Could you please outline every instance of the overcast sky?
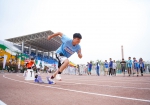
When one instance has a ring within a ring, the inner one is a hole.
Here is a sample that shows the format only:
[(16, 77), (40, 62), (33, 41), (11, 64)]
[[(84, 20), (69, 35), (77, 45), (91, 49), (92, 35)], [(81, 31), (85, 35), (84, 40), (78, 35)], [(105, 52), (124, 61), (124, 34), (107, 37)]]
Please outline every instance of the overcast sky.
[(80, 44), (82, 49), (83, 59), (77, 58), (77, 54), (75, 54), (69, 59), (75, 63), (85, 63), (88, 61), (92, 60), (96, 61), (98, 59), (103, 60), (111, 58), (116, 60), (121, 59), (121, 45), (125, 46), (124, 47), (124, 53), (126, 60), (129, 56), (138, 58), (142, 57), (145, 61), (150, 60), (150, 0), (0, 0), (0, 40), (3, 40), (9, 38), (30, 34), (43, 31), (50, 30), (54, 32), (61, 32), (71, 38), (74, 33), (82, 33), (83, 38)]

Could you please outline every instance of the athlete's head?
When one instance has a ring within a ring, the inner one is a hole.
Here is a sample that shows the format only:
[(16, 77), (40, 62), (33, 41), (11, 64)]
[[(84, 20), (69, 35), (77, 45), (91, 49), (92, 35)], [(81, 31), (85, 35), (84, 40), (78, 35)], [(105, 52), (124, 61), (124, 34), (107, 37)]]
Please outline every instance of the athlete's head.
[(73, 35), (73, 45), (75, 45), (79, 44), (81, 39), (82, 39), (82, 37), (80, 33), (76, 33), (74, 34)]

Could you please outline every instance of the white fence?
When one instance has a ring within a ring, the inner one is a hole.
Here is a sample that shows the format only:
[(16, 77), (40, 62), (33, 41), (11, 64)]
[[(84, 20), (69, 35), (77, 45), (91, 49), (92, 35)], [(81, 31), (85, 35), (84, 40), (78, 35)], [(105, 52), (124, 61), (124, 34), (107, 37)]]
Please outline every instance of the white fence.
[[(77, 68), (68, 66), (63, 72), (63, 74), (75, 75), (79, 75), (79, 74), (83, 75), (87, 75), (88, 69), (87, 71), (87, 66), (85, 65), (80, 65), (79, 69)], [(96, 68), (95, 70), (96, 66), (93, 66), (91, 72), (92, 75), (96, 75)], [(101, 65), (100, 70), (100, 75), (104, 75), (103, 65), (102, 67)]]

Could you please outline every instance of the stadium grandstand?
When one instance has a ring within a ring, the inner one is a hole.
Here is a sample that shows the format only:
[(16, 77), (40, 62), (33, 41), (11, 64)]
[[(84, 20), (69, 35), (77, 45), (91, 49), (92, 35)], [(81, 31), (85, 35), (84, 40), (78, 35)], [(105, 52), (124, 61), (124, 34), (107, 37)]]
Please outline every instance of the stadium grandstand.
[(56, 37), (49, 41), (48, 39), (47, 41), (47, 38), (48, 36), (53, 34), (53, 32), (49, 30), (47, 31), (41, 32), (28, 35), (21, 36), (13, 38), (5, 39), (8, 41), (14, 43), (14, 46), (18, 48), (20, 51), (21, 49), (21, 53), (24, 54), (30, 58), (32, 57), (36, 59), (36, 60), (40, 60), (45, 62), (43, 63), (48, 63), (50, 64), (58, 62), (55, 60), (54, 51), (61, 45), (61, 41), (60, 37)]
[[(8, 66), (11, 61), (11, 64), (23, 66), (27, 60), (29, 60), (31, 58), (35, 58), (35, 60), (39, 67), (40, 63), (43, 67), (42, 68), (46, 65), (57, 65), (57, 61), (54, 56), (55, 52), (54, 52), (61, 44), (62, 43), (60, 37), (56, 37), (50, 40), (47, 40), (47, 38), (48, 36), (53, 34), (53, 32), (49, 30), (47, 31), (45, 31), (32, 34), (20, 36), (18, 37), (6, 39), (5, 41), (0, 41), (0, 62), (2, 65), (3, 61), (4, 55), (7, 55), (7, 62), (6, 66)], [(15, 63), (12, 63), (13, 62)]]
[[(55, 53), (55, 52), (61, 44), (62, 43), (60, 37), (55, 37), (50, 40), (47, 40), (47, 38), (48, 36), (53, 34), (54, 33), (50, 30), (47, 31), (46, 31), (30, 34), (29, 35), (25, 35), (13, 38), (6, 39), (5, 41), (0, 41), (0, 65), (2, 65), (3, 65), (4, 54), (5, 55), (7, 55), (6, 63), (6, 67), (7, 67), (11, 66), (12, 69), (12, 66), (15, 71), (15, 69), (19, 69), (22, 65), (23, 68), (25, 66), (25, 62), (27, 62), (30, 58), (34, 58), (36, 63), (37, 68), (45, 69), (44, 68), (45, 66), (55, 68), (57, 69), (57, 65), (58, 63), (54, 55)], [(73, 66), (77, 66), (73, 63), (71, 61), (69, 65), (75, 67)], [(0, 70), (1, 69), (3, 68), (0, 66)]]

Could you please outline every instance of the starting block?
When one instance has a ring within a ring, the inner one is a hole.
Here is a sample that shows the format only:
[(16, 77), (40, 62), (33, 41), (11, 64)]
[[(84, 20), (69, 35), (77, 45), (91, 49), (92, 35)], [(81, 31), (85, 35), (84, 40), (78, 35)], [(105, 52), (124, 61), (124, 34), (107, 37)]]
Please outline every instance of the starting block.
[(27, 71), (25, 71), (24, 76), (25, 76), (25, 80), (34, 80), (35, 76), (34, 78), (35, 74), (34, 76), (34, 71), (31, 69), (27, 69)]
[(35, 82), (40, 83), (44, 83), (41, 77), (41, 76), (36, 75)]
[(48, 84), (57, 84), (53, 81), (51, 81), (50, 77), (47, 77)]
[(36, 83), (40, 83), (53, 84), (57, 84), (53, 81), (51, 81), (50, 77), (45, 78), (47, 79), (47, 81), (43, 81), (41, 77), (41, 76), (36, 75), (35, 78), (34, 82), (35, 80)]

